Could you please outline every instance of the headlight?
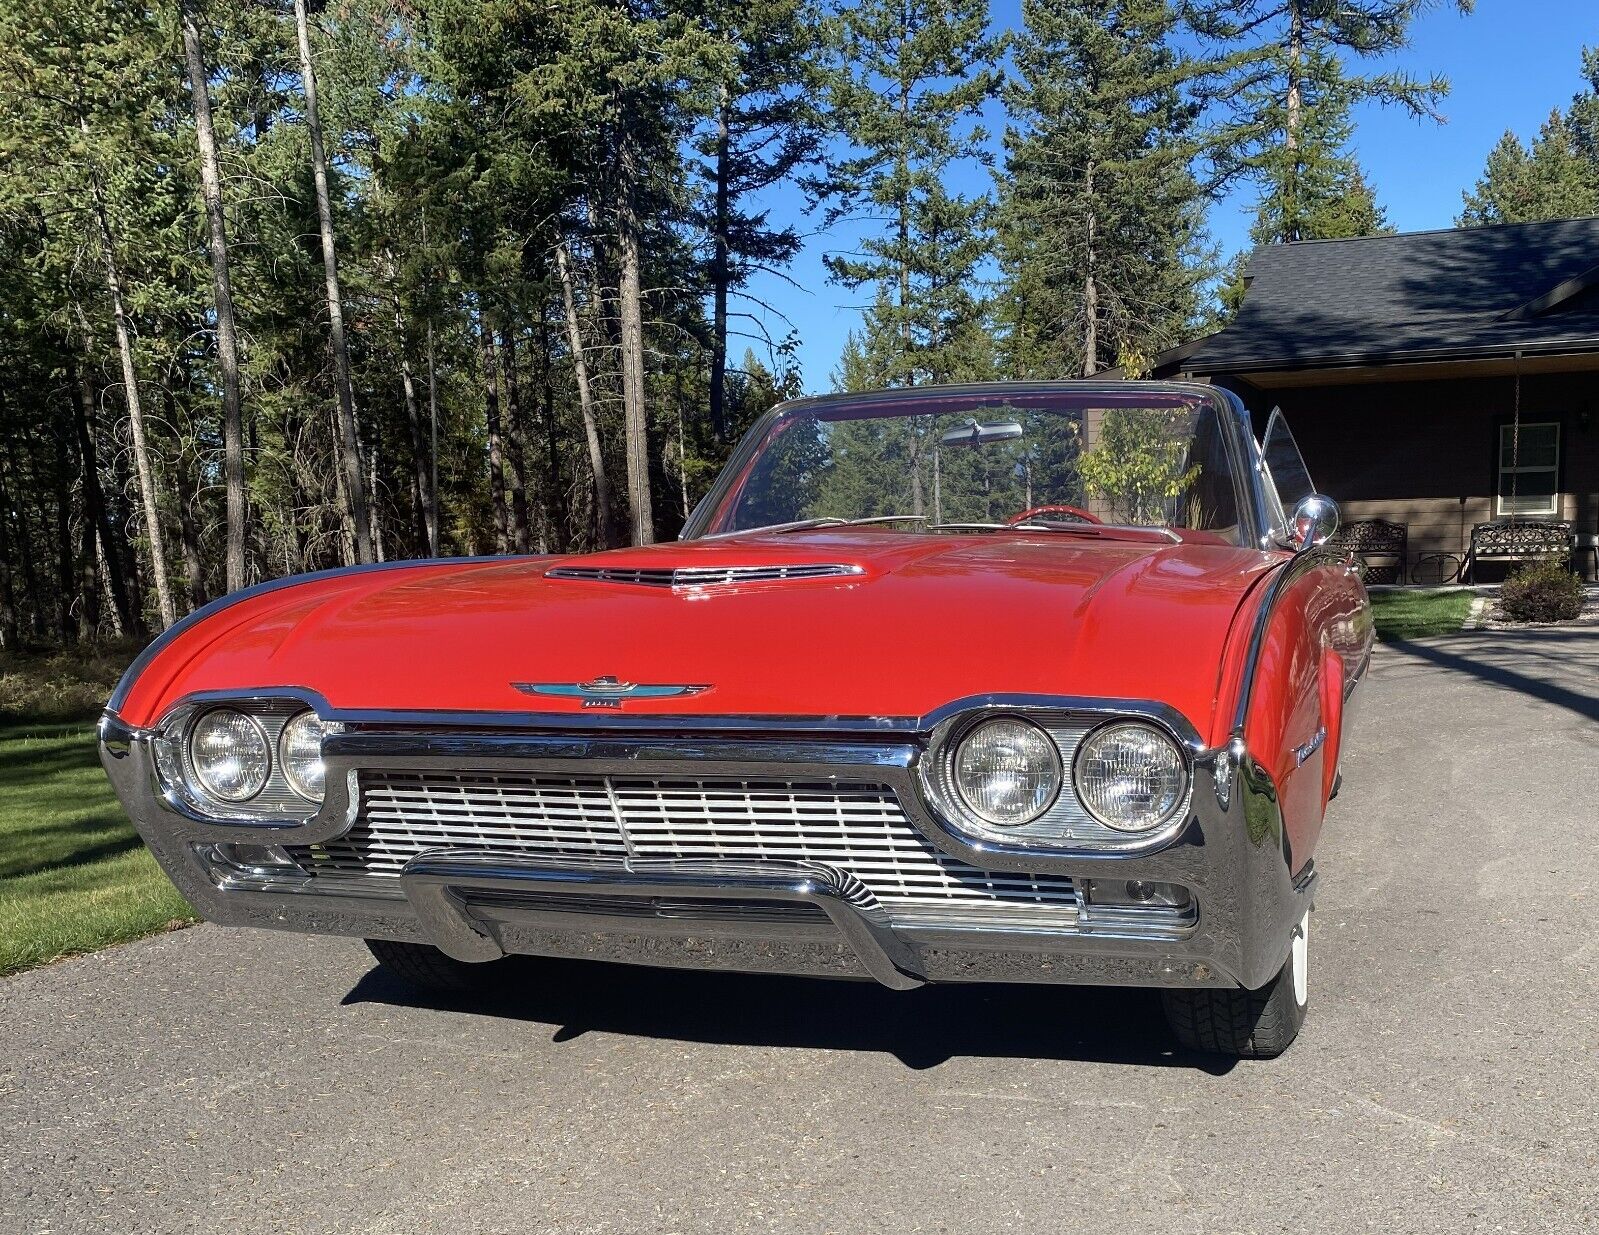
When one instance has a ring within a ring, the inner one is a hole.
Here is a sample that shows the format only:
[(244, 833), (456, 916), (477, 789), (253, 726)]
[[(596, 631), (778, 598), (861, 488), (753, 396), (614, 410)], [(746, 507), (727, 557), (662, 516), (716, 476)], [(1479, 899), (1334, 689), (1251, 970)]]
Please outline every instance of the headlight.
[(189, 738), (189, 757), (194, 773), (205, 792), (218, 799), (229, 802), (243, 802), (257, 795), (267, 783), (271, 767), (270, 745), (259, 722), (241, 712), (226, 708), (218, 708), (204, 714), (195, 724)]
[(1141, 722), (1113, 722), (1090, 733), (1079, 746), (1074, 762), (1074, 778), (1080, 801), (1094, 817), (1111, 828), (1128, 832), (1148, 832), (1169, 821), (1185, 802), (1188, 785), (1187, 765), (1182, 751), (1163, 730)]
[(299, 713), (286, 723), (279, 737), (279, 755), (284, 777), (295, 792), (308, 800), (320, 802), (325, 794), (325, 768), (322, 756), (322, 741), (327, 731), (326, 724), (313, 712), (308, 710)]
[(1051, 737), (1036, 725), (1014, 718), (998, 718), (975, 725), (959, 742), (950, 764), (951, 778), (963, 803), (976, 817), (1000, 827), (1019, 827), (1043, 815), (1060, 792), (1063, 776), (1059, 753)]

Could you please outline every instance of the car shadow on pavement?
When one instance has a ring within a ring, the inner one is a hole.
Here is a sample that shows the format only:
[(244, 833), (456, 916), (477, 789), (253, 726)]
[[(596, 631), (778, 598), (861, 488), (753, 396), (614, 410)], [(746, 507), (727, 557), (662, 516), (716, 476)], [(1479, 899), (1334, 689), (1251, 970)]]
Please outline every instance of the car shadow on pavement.
[(343, 1000), (345, 1005), (373, 1003), (519, 1020), (554, 1027), (552, 1042), (569, 1042), (591, 1031), (691, 1042), (872, 1052), (890, 1055), (915, 1071), (934, 1068), (956, 1057), (1031, 1058), (1195, 1069), (1222, 1076), (1236, 1061), (1180, 1050), (1168, 1032), (1157, 993), (1142, 989), (1037, 985), (943, 985), (896, 993), (866, 982), (650, 968), (610, 963), (513, 957), (494, 967), (501, 984), (481, 992), (450, 996), (421, 993), (377, 966), (364, 975)]

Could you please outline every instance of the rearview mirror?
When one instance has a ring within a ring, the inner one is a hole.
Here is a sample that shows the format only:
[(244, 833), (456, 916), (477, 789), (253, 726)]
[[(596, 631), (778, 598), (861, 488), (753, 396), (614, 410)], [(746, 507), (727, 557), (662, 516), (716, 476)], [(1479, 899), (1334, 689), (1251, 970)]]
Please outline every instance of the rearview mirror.
[(1025, 435), (1021, 425), (1015, 421), (1005, 422), (979, 423), (973, 419), (966, 425), (946, 431), (939, 438), (942, 447), (975, 447), (1003, 441), (1018, 440)]
[(1339, 512), (1335, 502), (1326, 496), (1313, 493), (1299, 501), (1295, 509), (1288, 529), (1290, 545), (1296, 553), (1326, 543), (1339, 528)]

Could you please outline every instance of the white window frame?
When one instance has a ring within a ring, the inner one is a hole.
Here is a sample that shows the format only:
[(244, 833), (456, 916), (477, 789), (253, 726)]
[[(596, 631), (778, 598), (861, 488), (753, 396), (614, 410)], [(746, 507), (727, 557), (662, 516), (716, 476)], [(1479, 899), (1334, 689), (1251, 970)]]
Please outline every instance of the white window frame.
[[(1514, 435), (1514, 425), (1505, 423), (1498, 426), (1495, 508), (1497, 517), (1559, 516), (1562, 496), (1559, 490), (1559, 470), (1561, 458), (1561, 423), (1556, 420), (1522, 421), (1520, 430), (1524, 433), (1530, 428), (1553, 428), (1555, 441), (1555, 454), (1553, 463), (1533, 466), (1512, 466)], [(1512, 511), (1507, 508), (1507, 502), (1511, 495), (1511, 476), (1547, 473), (1552, 477), (1548, 507), (1539, 509), (1524, 509)]]

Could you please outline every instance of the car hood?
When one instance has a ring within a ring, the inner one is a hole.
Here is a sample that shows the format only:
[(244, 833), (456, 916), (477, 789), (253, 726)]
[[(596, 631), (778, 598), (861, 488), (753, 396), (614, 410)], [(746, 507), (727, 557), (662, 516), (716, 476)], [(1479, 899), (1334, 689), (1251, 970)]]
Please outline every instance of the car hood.
[(1174, 706), (1207, 734), (1217, 705), (1221, 663), (1235, 613), (1275, 556), (1235, 547), (1154, 539), (1096, 539), (1060, 533), (945, 535), (843, 530), (750, 534), (574, 557), (395, 564), (392, 569), (333, 573), (252, 595), (191, 623), (150, 656), (112, 702), (126, 722), (151, 725), (174, 701), (197, 692), (295, 686), (316, 693), (339, 715), (379, 711), (513, 714), (582, 712), (583, 699), (530, 692), (529, 686), (583, 683), (602, 678), (643, 685), (701, 687), (694, 692), (624, 701), (626, 714), (920, 718), (955, 700), (983, 695), (1066, 695), (1155, 700)]

